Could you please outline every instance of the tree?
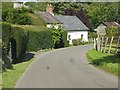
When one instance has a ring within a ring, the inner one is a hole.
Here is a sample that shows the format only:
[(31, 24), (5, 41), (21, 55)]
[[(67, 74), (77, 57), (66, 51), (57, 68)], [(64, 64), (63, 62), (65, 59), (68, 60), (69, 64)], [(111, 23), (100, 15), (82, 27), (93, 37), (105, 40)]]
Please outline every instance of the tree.
[(82, 9), (81, 9), (78, 11), (76, 11), (72, 9), (66, 9), (65, 12), (66, 15), (72, 15), (73, 16), (74, 15), (78, 17), (91, 31), (92, 29), (92, 27), (88, 17), (86, 14), (86, 11)]
[(14, 24), (26, 25), (30, 25), (32, 23), (29, 16), (24, 13), (28, 12), (26, 13), (32, 13), (30, 9), (28, 7), (28, 9), (23, 7), (21, 8), (13, 9), (15, 8), (10, 9), (6, 9), (2, 11), (2, 19), (4, 22), (8, 22)]
[(45, 2), (27, 2), (24, 4), (32, 8), (33, 10), (38, 11), (45, 11), (45, 8), (47, 3)]
[(62, 28), (56, 29), (54, 27), (50, 28), (52, 29), (52, 37), (53, 43), (53, 47), (55, 47), (55, 45), (59, 44), (60, 40), (62, 37), (63, 32), (64, 32)]
[(106, 2), (99, 3), (95, 2), (97, 3), (92, 3), (86, 8), (87, 14), (89, 17), (91, 21), (94, 28), (95, 28), (102, 22), (107, 21), (111, 22), (111, 21), (115, 22), (113, 21), (117, 21), (118, 11), (118, 3), (114, 3)]
[[(80, 16), (84, 16), (83, 17), (79, 19), (83, 20), (81, 19), (86, 17), (84, 13), (86, 13), (88, 17), (88, 18), (91, 23), (93, 27), (94, 28), (95, 28), (102, 22), (107, 21), (112, 22), (110, 21), (114, 22), (118, 20), (119, 24), (120, 22), (120, 18), (119, 20), (120, 13), (120, 9), (118, 12), (119, 7), (118, 9), (118, 5), (120, 5), (118, 2), (100, 2), (102, 3), (98, 2), (100, 3), (96, 2), (90, 2), (92, 3), (82, 2), (83, 3), (79, 2), (75, 3), (77, 2), (56, 2), (58, 3), (53, 3), (54, 8), (54, 12), (57, 14), (60, 14), (65, 15), (65, 11), (64, 13), (65, 9), (66, 9), (78, 11), (81, 15), (82, 12), (84, 14)], [(70, 12), (69, 12), (69, 15), (73, 14), (72, 15), (74, 14)], [(80, 11), (80, 10), (84, 10), (85, 11)], [(88, 23), (86, 26), (88, 25), (89, 27)], [(83, 21), (84, 23), (84, 20)]]

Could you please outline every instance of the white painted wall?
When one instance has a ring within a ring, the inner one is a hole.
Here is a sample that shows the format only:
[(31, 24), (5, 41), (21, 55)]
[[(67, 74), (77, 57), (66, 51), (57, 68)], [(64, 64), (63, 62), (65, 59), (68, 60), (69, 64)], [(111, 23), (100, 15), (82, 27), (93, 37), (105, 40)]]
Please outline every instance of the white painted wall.
[(22, 3), (14, 3), (13, 6), (13, 8), (16, 8), (24, 6), (24, 4)]
[[(58, 29), (60, 25), (58, 24), (57, 24), (53, 26), (55, 27), (53, 28)], [(47, 28), (51, 28), (52, 26), (52, 24), (47, 24), (46, 26)]]
[[(74, 39), (82, 38), (81, 37), (81, 35), (83, 35), (83, 39), (86, 41), (88, 41), (88, 31), (68, 31), (67, 36), (67, 41), (68, 39), (69, 41), (69, 44), (72, 44), (72, 40)], [(70, 39), (71, 39), (70, 41), (69, 39), (69, 34), (70, 35)]]

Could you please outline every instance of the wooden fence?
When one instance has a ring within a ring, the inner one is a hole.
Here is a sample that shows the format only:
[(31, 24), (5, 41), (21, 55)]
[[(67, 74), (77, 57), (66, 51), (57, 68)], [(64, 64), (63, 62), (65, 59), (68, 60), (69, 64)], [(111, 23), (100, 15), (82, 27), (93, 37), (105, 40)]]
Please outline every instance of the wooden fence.
[(117, 38), (113, 36), (110, 38), (103, 36), (99, 36), (99, 39), (98, 37), (96, 41), (94, 38), (94, 48), (95, 48), (99, 51), (103, 52), (104, 53), (108, 53), (111, 54), (109, 53), (115, 54), (119, 54), (120, 52), (120, 36), (117, 37)]

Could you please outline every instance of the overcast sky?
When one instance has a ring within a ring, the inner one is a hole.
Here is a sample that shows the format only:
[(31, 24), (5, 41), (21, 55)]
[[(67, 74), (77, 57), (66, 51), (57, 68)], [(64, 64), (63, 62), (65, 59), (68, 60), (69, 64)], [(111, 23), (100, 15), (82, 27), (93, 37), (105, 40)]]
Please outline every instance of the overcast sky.
[(38, 0), (12, 0), (13, 2), (17, 1), (15, 2), (36, 2)]

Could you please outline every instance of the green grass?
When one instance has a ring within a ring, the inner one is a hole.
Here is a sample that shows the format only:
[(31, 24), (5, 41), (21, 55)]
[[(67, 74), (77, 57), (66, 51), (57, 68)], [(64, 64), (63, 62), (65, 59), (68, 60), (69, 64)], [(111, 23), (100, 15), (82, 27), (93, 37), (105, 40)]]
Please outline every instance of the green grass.
[(39, 50), (38, 52), (42, 53), (45, 52), (53, 50), (51, 49), (42, 49), (44, 50)]
[(118, 76), (119, 75), (118, 70), (119, 66), (118, 68), (118, 64), (120, 64), (120, 56), (119, 55), (109, 54), (103, 53), (99, 51), (93, 50), (89, 50), (87, 54), (88, 61), (95, 66), (100, 68), (106, 71)]
[[(107, 54), (109, 50), (110, 49), (110, 52), (114, 54), (116, 50), (116, 44), (112, 44), (111, 46), (111, 50), (110, 47), (110, 45), (108, 43), (106, 46), (106, 50), (104, 46), (103, 49), (104, 51), (104, 48)], [(119, 46), (120, 46), (120, 45), (119, 44)]]
[(26, 69), (29, 65), (34, 59), (33, 57), (31, 60), (21, 63), (14, 65), (13, 64), (14, 68), (12, 70), (8, 69), (4, 72), (2, 74), (2, 88), (11, 88), (11, 89), (15, 86), (17, 81)]

